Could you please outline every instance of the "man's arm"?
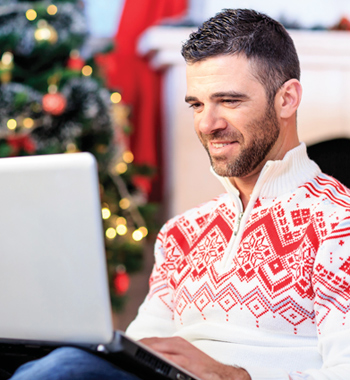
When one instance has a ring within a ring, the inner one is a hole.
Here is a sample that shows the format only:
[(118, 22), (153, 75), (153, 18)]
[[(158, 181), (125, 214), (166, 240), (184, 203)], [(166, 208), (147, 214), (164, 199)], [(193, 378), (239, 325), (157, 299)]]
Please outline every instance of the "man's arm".
[(155, 261), (152, 273), (149, 282), (149, 291), (144, 301), (140, 307), (138, 314), (134, 321), (130, 324), (126, 331), (127, 335), (136, 340), (143, 339), (141, 338), (154, 336), (161, 337), (166, 337), (171, 336), (176, 332), (173, 314), (173, 297), (172, 290), (168, 285), (168, 270), (166, 265), (167, 255), (164, 247), (164, 243), (166, 239), (166, 224), (160, 231), (156, 240), (154, 253)]
[(241, 368), (225, 365), (218, 362), (203, 352), (181, 337), (174, 337), (170, 338), (146, 338), (141, 340), (141, 342), (162, 355), (203, 380), (251, 380), (251, 378), (247, 371)]

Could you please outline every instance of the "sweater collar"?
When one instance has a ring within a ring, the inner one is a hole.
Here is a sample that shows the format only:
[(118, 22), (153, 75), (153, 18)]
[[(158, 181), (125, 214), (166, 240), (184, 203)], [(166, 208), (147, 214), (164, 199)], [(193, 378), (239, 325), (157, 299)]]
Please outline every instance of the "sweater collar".
[[(317, 164), (308, 158), (305, 144), (301, 143), (299, 146), (287, 152), (282, 160), (271, 161), (267, 161), (261, 172), (253, 191), (257, 197), (274, 198), (282, 194), (293, 191), (304, 183), (312, 179), (321, 173), (321, 171)], [(212, 168), (211, 169), (212, 173), (218, 178), (230, 195), (239, 196), (239, 192), (235, 186), (230, 182), (229, 177), (223, 177), (216, 174)]]

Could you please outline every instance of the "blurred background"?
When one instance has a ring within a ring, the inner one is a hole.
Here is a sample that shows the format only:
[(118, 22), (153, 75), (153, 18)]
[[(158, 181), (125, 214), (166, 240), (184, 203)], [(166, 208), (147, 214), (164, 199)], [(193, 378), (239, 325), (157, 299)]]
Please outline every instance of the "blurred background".
[(346, 0), (297, 0), (285, 3), (275, 0), (129, 0), (50, 0), (38, 1), (0, 0), (0, 157), (35, 154), (66, 153), (89, 150), (99, 161), (102, 215), (116, 328), (124, 329), (135, 316), (139, 305), (145, 297), (153, 261), (152, 249), (157, 231), (167, 219), (212, 198), (224, 190), (209, 173), (209, 161), (193, 130), (191, 113), (185, 103), (185, 64), (180, 54), (181, 44), (198, 25), (224, 8), (252, 8), (274, 17), (285, 25), (295, 42), (302, 68), (303, 101), (299, 111), (298, 129), (301, 140), (307, 144), (309, 154), (325, 172), (336, 177), (349, 187), (350, 116), (350, 2)]

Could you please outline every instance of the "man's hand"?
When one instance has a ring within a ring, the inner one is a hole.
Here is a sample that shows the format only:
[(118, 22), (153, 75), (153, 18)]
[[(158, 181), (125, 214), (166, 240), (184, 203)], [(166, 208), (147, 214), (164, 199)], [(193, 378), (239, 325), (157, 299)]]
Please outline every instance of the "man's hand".
[(146, 338), (141, 340), (140, 342), (148, 346), (155, 351), (159, 353), (169, 360), (175, 363), (195, 375), (202, 380), (252, 380), (248, 373), (244, 369), (231, 366), (228, 366), (218, 362), (200, 350), (184, 339), (179, 337), (173, 337), (171, 338)]

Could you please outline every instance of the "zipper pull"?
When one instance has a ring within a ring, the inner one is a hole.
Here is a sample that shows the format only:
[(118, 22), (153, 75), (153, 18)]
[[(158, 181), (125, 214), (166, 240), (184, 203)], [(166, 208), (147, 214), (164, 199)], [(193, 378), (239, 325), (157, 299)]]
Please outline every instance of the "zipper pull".
[(244, 213), (242, 212), (240, 212), (238, 216), (238, 217), (233, 233), (235, 237), (238, 234), (240, 226), (241, 221)]

